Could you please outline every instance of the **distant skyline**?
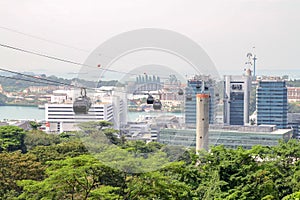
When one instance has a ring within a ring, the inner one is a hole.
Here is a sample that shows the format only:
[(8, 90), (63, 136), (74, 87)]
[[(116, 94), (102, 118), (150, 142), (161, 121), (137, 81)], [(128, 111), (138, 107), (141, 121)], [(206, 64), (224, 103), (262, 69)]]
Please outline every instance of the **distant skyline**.
[[(205, 1), (193, 0), (188, 1), (180, 0), (131, 0), (127, 1), (117, 0), (106, 1), (98, 0), (81, 1), (67, 0), (28, 0), (24, 1), (10, 0), (2, 0), (0, 4), (0, 43), (14, 46), (82, 63), (95, 48), (103, 42), (116, 35), (131, 30), (143, 28), (158, 28), (172, 30), (187, 36), (199, 44), (210, 57), (221, 74), (235, 72), (242, 73), (246, 62), (246, 54), (254, 50), (258, 58), (257, 63), (257, 72), (276, 70), (296, 70), (300, 78), (298, 55), (300, 51), (300, 0), (209, 0)], [(31, 71), (37, 73), (55, 74), (59, 76), (72, 76), (80, 70), (79, 66), (59, 62), (7, 49), (0, 47), (0, 67), (18, 71)], [(32, 35), (78, 48), (73, 49), (6, 30), (5, 28), (16, 30), (26, 34)]]

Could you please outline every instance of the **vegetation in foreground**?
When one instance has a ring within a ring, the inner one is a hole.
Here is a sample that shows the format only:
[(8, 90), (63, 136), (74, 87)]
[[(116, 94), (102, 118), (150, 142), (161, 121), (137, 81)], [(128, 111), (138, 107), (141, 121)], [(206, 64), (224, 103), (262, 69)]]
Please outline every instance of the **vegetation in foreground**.
[[(227, 149), (222, 146), (212, 147), (210, 152), (201, 151), (198, 156), (191, 150), (186, 150), (179, 147), (165, 146), (156, 142), (146, 143), (139, 141), (126, 141), (116, 136), (116, 130), (107, 127), (111, 124), (105, 122), (94, 122), (81, 125), (83, 132), (69, 134), (49, 135), (37, 130), (26, 131), (14, 126), (0, 126), (0, 199), (90, 199), (205, 199), (224, 199), (228, 200), (253, 199), (273, 200), (282, 199), (287, 200), (300, 198), (300, 145), (298, 141), (292, 140), (285, 142), (280, 142), (278, 146), (272, 147), (255, 146), (251, 150), (237, 149)], [(130, 155), (129, 159), (122, 159), (123, 154)], [(102, 141), (100, 146), (95, 146), (98, 141)], [(154, 169), (147, 171), (145, 167)], [(137, 167), (142, 170), (137, 172)]]

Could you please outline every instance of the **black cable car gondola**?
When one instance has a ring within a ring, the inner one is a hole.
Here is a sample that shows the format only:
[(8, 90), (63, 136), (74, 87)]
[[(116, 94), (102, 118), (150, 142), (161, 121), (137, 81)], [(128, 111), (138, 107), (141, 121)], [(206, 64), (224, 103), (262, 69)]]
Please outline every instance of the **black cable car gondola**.
[(153, 104), (154, 103), (154, 99), (152, 95), (148, 94), (147, 103), (148, 104)]
[(189, 87), (185, 89), (185, 95), (186, 101), (192, 101), (193, 93), (194, 93), (192, 89), (192, 88)]
[(157, 100), (154, 100), (153, 105), (153, 109), (156, 110), (161, 110), (162, 106), (162, 104), (160, 100), (159, 99), (155, 99)]
[(190, 93), (189, 92), (186, 96), (186, 101), (192, 101), (192, 94)]
[(81, 88), (81, 96), (75, 99), (74, 103), (73, 104), (73, 110), (76, 115), (81, 114), (87, 114), (91, 106), (91, 102), (90, 98), (86, 96), (86, 90), (85, 88)]
[(180, 88), (179, 87), (178, 94), (179, 95), (183, 95), (184, 93), (182, 89)]

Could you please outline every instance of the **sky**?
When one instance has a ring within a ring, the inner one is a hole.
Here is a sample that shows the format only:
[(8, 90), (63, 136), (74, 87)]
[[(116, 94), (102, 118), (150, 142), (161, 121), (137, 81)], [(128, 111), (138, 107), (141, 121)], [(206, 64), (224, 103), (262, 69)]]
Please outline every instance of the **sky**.
[[(295, 0), (161, 0), (38, 0), (0, 0), (0, 44), (4, 44), (81, 63), (84, 63), (90, 53), (102, 43), (114, 36), (127, 31), (144, 28), (155, 28), (172, 30), (188, 37), (200, 45), (211, 58), (220, 74), (242, 73), (247, 59), (245, 55), (249, 52), (254, 52), (257, 56), (257, 73), (262, 73), (266, 70), (271, 71), (282, 71), (288, 73), (293, 70), (300, 74), (298, 57), (300, 50), (300, 1)], [(80, 71), (80, 66), (60, 62), (0, 47), (0, 67), (16, 71), (28, 71), (38, 73), (54, 74), (58, 76), (73, 76)]]

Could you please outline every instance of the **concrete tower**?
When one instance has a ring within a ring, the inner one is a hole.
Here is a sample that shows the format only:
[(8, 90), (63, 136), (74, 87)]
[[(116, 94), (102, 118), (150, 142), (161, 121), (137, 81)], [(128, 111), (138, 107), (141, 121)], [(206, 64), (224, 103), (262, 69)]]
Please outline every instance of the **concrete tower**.
[(208, 150), (208, 138), (209, 118), (209, 105), (210, 99), (209, 94), (205, 94), (204, 93), (200, 94), (197, 94), (196, 97), (196, 113), (197, 117), (196, 126), (196, 152), (197, 152), (202, 149)]

